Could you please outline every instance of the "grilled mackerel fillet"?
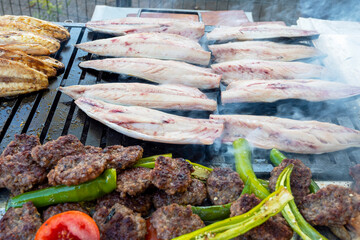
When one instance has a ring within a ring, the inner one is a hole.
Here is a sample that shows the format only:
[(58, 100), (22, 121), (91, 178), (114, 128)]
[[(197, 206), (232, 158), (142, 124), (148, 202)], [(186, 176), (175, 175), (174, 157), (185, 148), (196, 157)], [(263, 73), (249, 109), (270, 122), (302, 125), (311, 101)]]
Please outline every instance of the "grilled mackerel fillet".
[(65, 65), (60, 61), (51, 57), (47, 56), (35, 56), (35, 58), (40, 60), (44, 62), (58, 70), (65, 68)]
[(304, 30), (296, 27), (292, 27), (284, 26), (276, 24), (265, 24), (261, 25), (251, 26), (229, 27), (220, 27), (216, 28), (211, 32), (207, 34), (207, 40), (218, 40), (222, 41), (233, 40), (244, 40), (261, 39), (265, 39), (285, 37), (289, 38), (302, 37), (308, 37), (318, 35), (320, 34), (316, 31), (310, 30)]
[(297, 79), (295, 80), (243, 80), (230, 83), (226, 89), (221, 94), (222, 103), (247, 102), (274, 102), (283, 99), (301, 99), (309, 101), (322, 101), (334, 99), (338, 99), (352, 97), (360, 94), (360, 87), (335, 82), (309, 79)]
[(100, 71), (106, 71), (129, 75), (145, 79), (151, 81), (164, 84), (180, 84), (192, 87), (201, 88), (203, 89), (218, 88), (220, 83), (221, 75), (215, 74), (212, 69), (200, 67), (182, 62), (166, 60), (162, 60), (147, 58), (107, 58), (109, 59), (97, 60), (92, 60), (79, 63), (79, 67), (94, 69)]
[(219, 120), (223, 120), (225, 125), (223, 137), (223, 142), (232, 142), (239, 138), (245, 138), (255, 146), (260, 148), (269, 149), (275, 148), (283, 151), (306, 154), (318, 154), (346, 149), (352, 147), (360, 147), (360, 131), (329, 123), (314, 121), (302, 121), (282, 118), (262, 116), (240, 115), (211, 115), (209, 119)]
[(135, 34), (131, 34), (119, 37), (96, 40), (95, 41), (78, 44), (75, 46), (85, 51), (103, 56), (124, 57), (140, 57), (162, 59), (176, 60), (203, 65), (208, 65), (212, 53), (203, 50), (199, 43), (191, 39), (179, 35), (163, 33), (137, 33)]
[(30, 56), (23, 52), (19, 51), (13, 51), (5, 49), (0, 47), (0, 58), (11, 60), (22, 63), (23, 64), (29, 67), (39, 71), (50, 77), (56, 76), (57, 72), (56, 69), (47, 63), (41, 60), (34, 57)]
[(203, 119), (194, 119), (165, 113), (147, 108), (134, 106), (128, 107), (106, 103), (99, 100), (83, 98), (79, 98), (75, 102), (79, 108), (85, 112), (88, 116), (101, 122), (111, 128), (123, 134), (131, 137), (148, 141), (176, 144), (197, 144), (210, 145), (220, 136), (223, 130), (223, 124), (215, 120)]
[(55, 38), (61, 41), (64, 41), (70, 38), (70, 35), (67, 29), (61, 26), (46, 21), (31, 17), (26, 16), (3, 15), (5, 16), (0, 16), (0, 31), (24, 31)]
[(298, 79), (321, 78), (324, 73), (324, 67), (318, 65), (310, 64), (299, 62), (279, 62), (275, 61), (253, 60), (235, 60), (237, 61), (232, 61), (214, 64), (210, 67), (218, 74), (222, 74), (222, 80), (225, 84), (229, 84), (236, 81), (243, 80), (247, 80), (256, 79), (260, 80), (275, 79)]
[[(30, 32), (14, 31), (6, 31), (4, 32), (0, 32), (0, 46), (2, 47), (11, 44), (9, 45), (19, 44), (25, 46), (22, 44), (30, 44), (26, 46), (29, 47), (33, 47), (33, 45), (38, 45), (42, 47), (42, 48), (46, 48), (50, 54), (55, 53), (60, 47), (60, 42), (56, 39), (36, 34)], [(32, 51), (34, 55), (43, 55), (43, 51), (39, 52), (38, 52), (33, 49), (28, 50), (31, 52)], [(27, 53), (30, 54), (26, 49), (26, 47), (23, 49), (16, 49), (18, 50), (22, 50)], [(14, 48), (11, 50), (15, 50)]]
[(197, 89), (180, 85), (154, 85), (138, 83), (110, 83), (108, 84), (82, 85), (77, 85), (66, 87), (60, 87), (60, 90), (64, 93), (75, 99), (82, 97), (93, 99), (101, 100), (112, 104), (141, 106), (145, 107), (161, 109), (197, 110), (203, 110), (212, 111), (216, 110), (217, 105), (216, 101), (210, 99), (203, 93)]
[(291, 61), (301, 59), (316, 57), (323, 55), (320, 51), (315, 48), (297, 44), (288, 44), (278, 43), (267, 41), (244, 41), (242, 42), (234, 42), (223, 44), (210, 45), (208, 46), (212, 53), (215, 57), (215, 62), (221, 62), (237, 60), (246, 59), (272, 60), (275, 61)]
[(50, 55), (51, 54), (49, 50), (45, 47), (38, 44), (7, 44), (5, 45), (0, 45), (0, 47), (4, 48), (8, 50), (19, 51), (25, 52), (27, 54), (34, 56), (46, 55)]
[(21, 63), (6, 59), (0, 59), (0, 97), (14, 96), (20, 94), (28, 93), (42, 89), (46, 88), (48, 85), (48, 79), (46, 75), (25, 65)]
[(204, 23), (185, 20), (174, 19), (168, 18), (148, 18), (128, 17), (126, 18), (114, 19), (110, 20), (98, 21), (91, 21), (86, 23), (87, 28), (93, 31), (115, 35), (117, 36), (136, 33), (149, 32), (155, 32), (176, 34), (196, 40), (200, 38), (204, 35), (205, 26)]

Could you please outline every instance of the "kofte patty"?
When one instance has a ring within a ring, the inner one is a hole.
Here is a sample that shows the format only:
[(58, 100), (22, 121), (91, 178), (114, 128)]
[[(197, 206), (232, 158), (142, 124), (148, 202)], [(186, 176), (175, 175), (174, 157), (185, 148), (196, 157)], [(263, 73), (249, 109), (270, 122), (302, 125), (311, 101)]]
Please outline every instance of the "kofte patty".
[(151, 170), (147, 168), (139, 167), (137, 167), (120, 172), (117, 176), (117, 187), (116, 191), (120, 192), (120, 193), (123, 197), (127, 194), (133, 196), (137, 195), (140, 193), (144, 192), (151, 184), (151, 178), (150, 174)]
[(37, 136), (22, 134), (14, 136), (14, 140), (10, 142), (1, 155), (2, 156), (4, 157), (10, 155), (14, 155), (21, 152), (27, 151), (31, 151), (32, 149), (40, 144), (39, 138)]
[(40, 166), (45, 167), (49, 169), (54, 167), (61, 158), (73, 155), (84, 154), (85, 152), (85, 148), (83, 144), (73, 135), (66, 135), (62, 136), (55, 140), (47, 142), (46, 144), (38, 146), (32, 149), (31, 154), (33, 158)]
[(59, 204), (52, 206), (48, 207), (45, 211), (44, 209), (43, 216), (44, 222), (53, 216), (67, 211), (79, 211), (88, 214), (90, 213), (85, 209), (78, 203), (61, 203), (63, 204)]
[(20, 208), (9, 208), (8, 210), (0, 221), (0, 239), (5, 240), (33, 240), (37, 231), (42, 224), (41, 220), (40, 215), (35, 207), (32, 202), (27, 202)]
[(54, 185), (68, 185), (68, 186), (80, 184), (96, 178), (104, 171), (107, 163), (108, 157), (106, 154), (81, 154), (79, 155), (72, 155), (65, 157), (58, 161), (54, 169), (49, 172), (48, 177), (49, 184)]
[(192, 213), (191, 206), (181, 206), (177, 204), (170, 204), (172, 205), (162, 207), (156, 210), (151, 216), (150, 221), (153, 226), (156, 230), (157, 234), (157, 238), (165, 240), (170, 239), (192, 232), (205, 226), (203, 222), (198, 215)]
[(120, 145), (113, 145), (115, 146), (111, 146), (104, 148), (103, 152), (110, 155), (108, 162), (107, 168), (114, 168), (118, 171), (128, 168), (135, 164), (142, 156), (143, 152), (143, 148), (139, 146), (134, 146), (124, 147)]
[(156, 159), (154, 168), (151, 172), (151, 176), (152, 182), (156, 187), (163, 190), (168, 194), (174, 194), (178, 192), (184, 192), (190, 184), (192, 180), (191, 178), (191, 174), (194, 170), (191, 164), (181, 158), (177, 158), (175, 159), (161, 156)]
[(214, 168), (207, 180), (207, 189), (210, 200), (214, 205), (221, 205), (229, 203), (234, 201), (240, 196), (241, 192), (244, 187), (244, 185), (238, 173), (229, 168)]
[(103, 149), (99, 147), (97, 147), (86, 145), (88, 146), (83, 147), (85, 148), (85, 154), (95, 154), (102, 153)]
[(176, 203), (180, 205), (201, 205), (206, 198), (207, 196), (207, 192), (205, 184), (201, 181), (197, 179), (193, 179), (191, 183), (185, 192), (181, 193), (176, 193), (172, 195), (170, 195), (166, 194), (166, 192), (162, 190), (158, 190), (154, 195), (153, 202), (155, 207), (158, 208), (169, 205), (173, 203)]
[(138, 213), (134, 213), (131, 209), (128, 208), (123, 205), (117, 203), (110, 208), (104, 207), (106, 206), (100, 208), (94, 213), (93, 218), (97, 224), (99, 228), (101, 235), (101, 239), (106, 240), (122, 239), (127, 240), (135, 240), (144, 239), (146, 234), (146, 223), (144, 219)]
[(360, 195), (351, 190), (351, 189), (336, 185), (328, 185), (317, 192), (309, 195), (304, 198), (300, 207), (301, 212), (306, 220), (313, 225), (329, 226), (336, 225), (344, 225), (349, 223), (350, 219), (360, 215)]

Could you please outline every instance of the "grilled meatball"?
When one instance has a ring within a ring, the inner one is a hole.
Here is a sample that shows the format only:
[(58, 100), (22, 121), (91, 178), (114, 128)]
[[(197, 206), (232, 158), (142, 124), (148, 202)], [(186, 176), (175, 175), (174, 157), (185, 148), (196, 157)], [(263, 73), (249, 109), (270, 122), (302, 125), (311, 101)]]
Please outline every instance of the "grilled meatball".
[(19, 135), (15, 135), (14, 137), (14, 140), (10, 142), (1, 155), (2, 156), (4, 157), (10, 155), (14, 155), (21, 152), (28, 151), (29, 151), (33, 150), (31, 149), (41, 144), (40, 143), (39, 139), (37, 136), (23, 134)]
[(229, 168), (215, 168), (211, 173), (207, 181), (207, 189), (209, 196), (211, 202), (216, 205), (221, 205), (229, 203), (234, 201), (240, 196), (241, 192), (244, 187), (243, 183), (239, 176), (239, 174)]
[(152, 182), (156, 187), (165, 191), (168, 195), (174, 194), (178, 192), (184, 192), (190, 184), (192, 179), (191, 178), (191, 174), (194, 170), (191, 164), (181, 158), (175, 159), (161, 156), (156, 159), (154, 168), (151, 172), (151, 176)]
[(185, 192), (181, 193), (177, 193), (172, 195), (165, 194), (167, 193), (162, 190), (158, 190), (155, 194), (153, 200), (154, 205), (156, 208), (160, 208), (160, 207), (169, 205), (173, 203), (176, 203), (180, 205), (201, 205), (207, 196), (207, 194), (206, 187), (204, 183), (197, 179), (193, 179), (191, 183)]
[(45, 167), (49, 169), (54, 167), (60, 159), (66, 156), (82, 154), (85, 153), (85, 148), (83, 144), (73, 135), (65, 135), (67, 136), (62, 136), (55, 140), (47, 142), (46, 144), (38, 146), (32, 149), (31, 154), (34, 159), (40, 166)]
[[(287, 225), (286, 221), (279, 215), (269, 218), (266, 222), (261, 225), (257, 227), (252, 229), (243, 235), (239, 237), (239, 239), (266, 240), (284, 240), (291, 239), (293, 235), (291, 228)], [(249, 211), (262, 201), (253, 194), (249, 195), (248, 194), (244, 194), (237, 200), (232, 204), (230, 209), (231, 213), (231, 217), (240, 215), (245, 213)]]
[(117, 187), (116, 191), (120, 192), (120, 194), (124, 197), (125, 197), (127, 193), (129, 195), (134, 196), (145, 191), (151, 184), (151, 179), (150, 174), (151, 170), (147, 168), (137, 167), (138, 168), (134, 168), (120, 172), (117, 176)]
[(38, 229), (42, 224), (40, 216), (35, 206), (31, 202), (27, 202), (20, 208), (11, 208), (7, 211), (3, 217), (0, 222), (0, 239), (5, 240), (33, 240)]
[(12, 155), (8, 155), (4, 157), (0, 157), (0, 187), (4, 187), (8, 189), (15, 195), (22, 193), (31, 189), (37, 184), (42, 183), (46, 178), (46, 170), (38, 165), (31, 157), (30, 151), (25, 151)]
[(80, 204), (78, 203), (61, 203), (63, 204), (59, 204), (52, 206), (48, 207), (43, 213), (43, 217), (44, 221), (48, 220), (51, 217), (55, 215), (59, 214), (63, 212), (70, 211), (79, 211), (84, 213), (89, 214), (89, 213), (86, 209), (82, 208)]
[(99, 228), (101, 235), (101, 239), (105, 240), (107, 239), (111, 240), (118, 239), (129, 240), (133, 240), (144, 239), (146, 234), (146, 223), (144, 219), (139, 214), (134, 212), (128, 208), (118, 203), (110, 208), (104, 207), (99, 208), (94, 214), (93, 217)]
[(329, 226), (336, 225), (344, 225), (349, 223), (350, 219), (355, 217), (360, 214), (360, 195), (352, 191), (351, 189), (340, 186), (334, 185), (328, 185), (327, 187), (320, 189), (317, 193), (308, 195), (304, 198), (302, 203), (300, 207), (301, 212), (306, 220), (313, 225)]
[(150, 221), (153, 226), (156, 230), (158, 239), (171, 239), (187, 233), (189, 233), (205, 226), (203, 222), (198, 215), (192, 213), (191, 206), (184, 207), (177, 204), (170, 204), (172, 205), (162, 207), (156, 210), (151, 216)]
[(281, 173), (289, 164), (293, 164), (294, 166), (293, 170), (291, 174), (290, 183), (292, 193), (297, 204), (301, 203), (302, 198), (310, 193), (309, 188), (311, 181), (312, 175), (310, 169), (303, 164), (300, 160), (294, 159), (284, 159), (279, 166), (274, 168), (271, 173), (271, 176), (269, 180), (269, 188), (273, 191), (275, 191), (276, 183), (278, 177)]
[(73, 155), (62, 158), (57, 164), (54, 169), (49, 172), (48, 177), (49, 184), (54, 185), (62, 185), (62, 184), (70, 186), (73, 185), (77, 185), (88, 181), (97, 178), (105, 169), (108, 157), (106, 154), (82, 154), (80, 155)]
[(349, 172), (352, 177), (353, 178), (355, 182), (354, 187), (354, 191), (355, 191), (360, 194), (360, 164), (358, 164), (356, 165), (352, 167), (351, 167)]
[(102, 153), (103, 149), (99, 147), (97, 147), (86, 145), (88, 146), (83, 147), (85, 148), (85, 154), (95, 154)]
[(105, 206), (105, 207), (110, 208), (115, 204), (118, 203), (123, 205), (134, 211), (139, 213), (143, 216), (147, 216), (152, 206), (152, 196), (148, 194), (141, 194), (134, 197), (127, 196), (123, 197), (122, 198), (118, 192), (111, 192), (113, 193), (108, 194), (97, 200), (97, 204), (95, 208), (95, 210)]
[(143, 148), (139, 146), (134, 146), (124, 147), (120, 145), (113, 145), (115, 146), (111, 146), (104, 148), (103, 152), (110, 155), (110, 160), (109, 158), (107, 168), (114, 168), (118, 171), (128, 168), (135, 164), (142, 156), (143, 152)]

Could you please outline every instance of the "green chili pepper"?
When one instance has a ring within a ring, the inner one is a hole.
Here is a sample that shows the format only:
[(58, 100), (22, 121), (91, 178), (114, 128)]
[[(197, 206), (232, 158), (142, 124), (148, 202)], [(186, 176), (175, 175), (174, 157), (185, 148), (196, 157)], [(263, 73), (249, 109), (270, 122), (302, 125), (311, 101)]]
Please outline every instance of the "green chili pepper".
[[(320, 240), (325, 240), (327, 239), (323, 236), (306, 221), (301, 214), (296, 205), (294, 200), (291, 200), (284, 208), (282, 211), (282, 214), (288, 223), (291, 227), (302, 239), (307, 240), (315, 239)], [(276, 190), (280, 189), (280, 188), (285, 186), (291, 194), (290, 179), (291, 173), (293, 169), (294, 165), (290, 164), (285, 168), (279, 176), (276, 185)]]
[[(287, 158), (287, 157), (278, 150), (276, 149), (272, 149), (270, 153), (270, 159), (274, 166), (278, 166), (283, 160)], [(309, 188), (311, 193), (316, 193), (320, 188), (312, 179)]]
[(172, 153), (166, 153), (168, 154), (155, 155), (144, 158), (139, 159), (135, 165), (134, 166), (134, 167), (138, 167), (143, 164), (150, 163), (154, 163), (159, 156), (170, 157), (170, 158), (172, 157)]
[(288, 202), (294, 198), (285, 188), (281, 188), (271, 194), (266, 198), (259, 204), (249, 211), (241, 215), (233, 217), (217, 222), (195, 231), (178, 237), (172, 240), (181, 240), (204, 239), (225, 239), (223, 240), (231, 239), (244, 233), (260, 225), (266, 221), (271, 217), (279, 213)]
[(239, 174), (241, 179), (245, 182), (248, 178), (250, 181), (251, 185), (251, 189), (254, 194), (261, 199), (263, 199), (267, 197), (270, 193), (259, 181), (256, 176), (253, 170), (251, 162), (251, 151), (250, 147), (248, 143), (245, 139), (241, 138), (239, 139), (234, 141), (233, 144), (235, 160), (235, 164), (236, 170)]
[(106, 194), (111, 192), (116, 189), (116, 169), (107, 169), (102, 175), (95, 179), (78, 185), (72, 186), (65, 186), (63, 185), (46, 188), (21, 194), (10, 199), (6, 207), (6, 210), (11, 207), (21, 207), (25, 203), (31, 201), (37, 207), (42, 207), (55, 204), (61, 203), (72, 202), (89, 201), (94, 200)]

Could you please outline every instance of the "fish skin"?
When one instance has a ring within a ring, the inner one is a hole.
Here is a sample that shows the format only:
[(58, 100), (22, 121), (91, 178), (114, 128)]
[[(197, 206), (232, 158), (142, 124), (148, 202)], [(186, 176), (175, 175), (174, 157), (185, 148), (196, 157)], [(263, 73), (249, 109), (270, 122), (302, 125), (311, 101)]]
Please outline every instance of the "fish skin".
[(263, 60), (280, 61), (291, 61), (301, 59), (323, 56), (324, 54), (316, 48), (298, 44), (289, 44), (277, 43), (269, 41), (243, 41), (241, 42), (234, 42), (222, 44), (217, 44), (208, 46), (215, 58), (215, 62), (221, 62), (238, 60), (245, 59)]
[(3, 31), (5, 32), (0, 32), (0, 46), (10, 44), (33, 44), (40, 45), (48, 49), (51, 54), (54, 53), (59, 50), (60, 46), (60, 42), (57, 39), (44, 36), (36, 34), (30, 32), (14, 31)]
[(13, 96), (18, 94), (27, 93), (35, 91), (46, 88), (48, 85), (48, 79), (46, 75), (21, 63), (6, 59), (0, 59), (0, 97), (4, 97)]
[(325, 68), (319, 65), (311, 64), (300, 62), (280, 62), (276, 61), (254, 60), (235, 60), (237, 61), (232, 61), (214, 64), (210, 66), (216, 73), (222, 75), (222, 80), (225, 84), (229, 84), (236, 81), (243, 80), (247, 80), (256, 79), (260, 80), (275, 79), (299, 79), (320, 78), (325, 75)]
[(360, 94), (360, 87), (341, 83), (328, 81), (309, 79), (296, 79), (294, 80), (243, 80), (230, 83), (227, 87), (221, 94), (222, 103), (249, 102), (274, 102), (283, 99), (301, 99), (309, 101), (321, 101), (346, 98), (358, 95)]
[(239, 138), (245, 138), (256, 147), (267, 149), (275, 148), (281, 151), (305, 154), (318, 154), (337, 151), (353, 147), (360, 147), (360, 131), (329, 123), (314, 121), (302, 121), (282, 118), (263, 116), (239, 115), (211, 115), (209, 119), (219, 120), (223, 120), (225, 125), (223, 137), (223, 142), (231, 142)]
[(147, 58), (107, 58), (109, 59), (97, 60), (92, 60), (79, 63), (79, 67), (94, 69), (100, 71), (106, 71), (133, 76), (141, 78), (158, 83), (165, 84), (180, 84), (192, 87), (205, 89), (218, 88), (221, 80), (221, 75), (215, 74), (212, 69), (195, 66), (187, 63), (169, 60), (162, 60)]
[(163, 33), (137, 33), (133, 34), (129, 34), (124, 36), (104, 39), (97, 40), (90, 42), (83, 43), (75, 45), (76, 47), (85, 51), (103, 56), (122, 57), (134, 57), (151, 58), (173, 60), (183, 61), (201, 65), (208, 65), (211, 57), (211, 53), (204, 50), (200, 45), (200, 44), (193, 40), (179, 35)]
[(50, 22), (38, 19), (33, 17), (25, 16), (3, 15), (5, 16), (0, 16), (0, 31), (24, 31), (31, 32), (37, 34), (55, 38), (61, 41), (65, 41), (70, 38), (70, 34), (67, 29), (62, 26), (54, 24)]
[(86, 23), (86, 27), (92, 31), (110, 34), (118, 36), (129, 34), (147, 32), (158, 32), (174, 34), (180, 35), (189, 38), (196, 40), (200, 38), (204, 35), (205, 25), (201, 22), (167, 18), (145, 18), (131, 17), (122, 18), (109, 20), (97, 21), (91, 21)]
[(75, 102), (79, 108), (83, 111), (90, 117), (101, 122), (111, 128), (127, 136), (147, 141), (175, 144), (196, 144), (211, 145), (221, 134), (223, 130), (223, 124), (215, 120), (203, 119), (196, 119), (178, 116), (147, 108), (134, 106), (128, 107), (106, 103), (99, 100), (83, 98), (79, 98)]
[(35, 56), (35, 58), (40, 60), (44, 62), (58, 70), (64, 69), (65, 67), (65, 65), (60, 61), (54, 58), (47, 56)]
[(41, 45), (37, 44), (30, 44), (24, 43), (26, 44), (12, 44), (0, 45), (1, 47), (6, 49), (8, 50), (21, 51), (26, 53), (27, 54), (34, 56), (46, 55), (50, 55), (51, 54), (49, 50), (45, 47)]
[(217, 107), (216, 101), (210, 99), (203, 93), (197, 89), (180, 85), (156, 85), (137, 83), (108, 83), (106, 84), (84, 85), (77, 85), (65, 87), (60, 87), (60, 91), (68, 95), (76, 100), (81, 97), (100, 100), (108, 103), (129, 106), (139, 106), (151, 108), (162, 109), (193, 110), (215, 111)]
[(13, 51), (5, 49), (0, 47), (0, 58), (16, 61), (26, 65), (27, 66), (43, 73), (49, 77), (55, 77), (57, 73), (56, 69), (41, 60), (34, 57), (30, 56), (23, 52), (19, 51)]
[(277, 38), (284, 37), (288, 38), (303, 37), (309, 37), (319, 35), (318, 31), (308, 30), (304, 30), (299, 28), (293, 27), (283, 26), (276, 24), (265, 24), (263, 25), (251, 26), (229, 27), (220, 27), (216, 28), (211, 32), (207, 34), (207, 39), (211, 41), (214, 40), (222, 41), (233, 40), (241, 40), (264, 39)]

